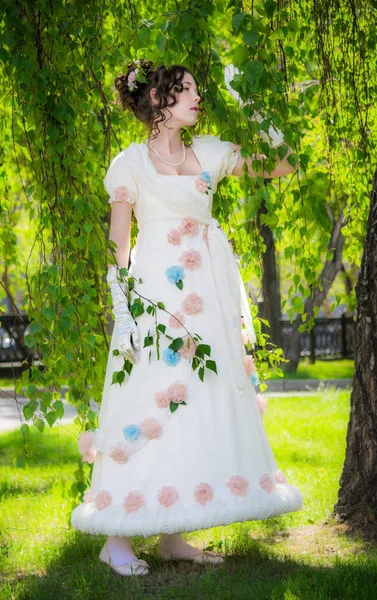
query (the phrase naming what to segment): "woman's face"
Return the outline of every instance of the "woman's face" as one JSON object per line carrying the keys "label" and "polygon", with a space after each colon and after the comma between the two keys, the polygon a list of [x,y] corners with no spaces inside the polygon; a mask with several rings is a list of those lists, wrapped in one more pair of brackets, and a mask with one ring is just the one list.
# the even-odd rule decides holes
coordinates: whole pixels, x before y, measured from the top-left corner
{"label": "woman's face", "polygon": [[172,93],[174,93],[176,97],[177,103],[173,106],[170,104],[174,101],[171,99],[168,100],[168,108],[162,109],[162,111],[169,120],[169,125],[175,125],[179,127],[194,125],[198,116],[199,103],[201,99],[194,79],[190,73],[185,72],[182,82],[183,91],[179,93],[178,89],[173,88]]}

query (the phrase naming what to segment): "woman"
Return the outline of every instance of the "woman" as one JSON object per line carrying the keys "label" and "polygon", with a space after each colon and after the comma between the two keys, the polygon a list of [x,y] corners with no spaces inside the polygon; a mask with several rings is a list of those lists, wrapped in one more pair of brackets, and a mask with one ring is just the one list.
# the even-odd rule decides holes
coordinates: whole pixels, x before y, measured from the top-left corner
{"label": "woman", "polygon": [[[278,468],[262,423],[262,398],[255,393],[256,375],[252,357],[246,354],[244,343],[254,343],[255,337],[245,289],[227,238],[211,215],[213,195],[222,177],[242,174],[243,159],[236,145],[211,135],[194,136],[191,145],[181,141],[182,128],[193,128],[197,121],[200,98],[196,79],[188,69],[178,66],[153,68],[152,62],[142,60],[129,64],[127,73],[116,78],[115,85],[123,108],[131,109],[137,118],[147,126],[149,135],[141,144],[133,142],[113,159],[104,180],[112,208],[110,238],[116,244],[115,263],[110,261],[107,279],[112,295],[115,322],[105,379],[98,431],[81,433],[79,444],[83,459],[94,463],[90,490],[85,493],[84,502],[73,510],[71,521],[75,529],[108,536],[99,558],[121,575],[148,574],[148,563],[135,557],[130,540],[131,535],[160,535],[157,551],[164,560],[177,559],[220,564],[224,558],[216,552],[201,551],[186,542],[181,533],[240,521],[261,519],[301,509],[303,496]],[[128,273],[132,208],[136,214],[139,230]],[[264,172],[264,177],[279,177],[294,171],[284,159],[271,174]],[[256,175],[247,159],[250,176]]]}

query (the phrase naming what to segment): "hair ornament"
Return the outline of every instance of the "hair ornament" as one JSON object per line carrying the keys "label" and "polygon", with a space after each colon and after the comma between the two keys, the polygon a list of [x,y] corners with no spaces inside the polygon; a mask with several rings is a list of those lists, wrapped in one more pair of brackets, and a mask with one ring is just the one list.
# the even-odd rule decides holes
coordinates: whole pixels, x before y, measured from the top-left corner
{"label": "hair ornament", "polygon": [[134,61],[134,63],[139,66],[135,68],[136,69],[131,70],[127,78],[127,86],[130,91],[133,91],[137,86],[137,75],[141,69],[139,67],[141,61],[142,60],[138,59]]}

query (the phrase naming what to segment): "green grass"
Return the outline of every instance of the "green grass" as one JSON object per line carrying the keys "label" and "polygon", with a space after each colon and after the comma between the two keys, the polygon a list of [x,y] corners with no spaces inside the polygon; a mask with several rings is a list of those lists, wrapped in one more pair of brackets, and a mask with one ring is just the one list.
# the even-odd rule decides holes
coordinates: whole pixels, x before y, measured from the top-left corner
{"label": "green grass", "polygon": [[134,600],[171,599],[319,600],[358,600],[375,597],[377,577],[377,550],[371,544],[349,537],[344,526],[336,523],[330,516],[336,499],[344,458],[350,391],[329,389],[320,394],[269,398],[264,423],[279,466],[286,473],[288,480],[298,486],[304,497],[304,506],[301,511],[261,521],[240,523],[184,534],[185,538],[200,548],[212,544],[215,550],[225,552],[226,560],[221,566],[197,565],[183,562],[165,563],[156,555],[155,548],[158,537],[133,537],[135,552],[150,563],[150,573],[147,577],[122,578],[97,560],[105,537],[82,534],[68,527],[68,519],[71,509],[68,498],[61,496],[61,483],[66,490],[72,480],[78,457],[74,425],[56,427],[43,433],[32,431],[33,455],[26,458],[23,453],[23,439],[18,431],[3,433],[0,437],[0,460],[2,467],[0,478],[0,599],[39,599],[130,599]]}
{"label": "green grass", "polygon": [[[284,379],[333,379],[352,378],[354,373],[354,361],[349,359],[336,360],[328,359],[316,359],[315,364],[310,364],[308,359],[306,358],[300,362],[296,373],[284,373]],[[275,376],[270,379],[282,379],[281,377]],[[283,368],[283,363],[280,367]]]}

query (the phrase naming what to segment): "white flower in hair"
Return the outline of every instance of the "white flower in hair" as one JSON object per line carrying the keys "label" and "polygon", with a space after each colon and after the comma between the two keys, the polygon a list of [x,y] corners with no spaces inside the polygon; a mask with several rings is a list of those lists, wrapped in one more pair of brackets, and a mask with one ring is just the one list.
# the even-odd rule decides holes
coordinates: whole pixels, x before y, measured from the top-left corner
{"label": "white flower in hair", "polygon": [[127,86],[130,91],[132,91],[137,87],[137,83],[133,83],[136,81],[136,76],[139,71],[138,67],[129,73],[127,80]]}

